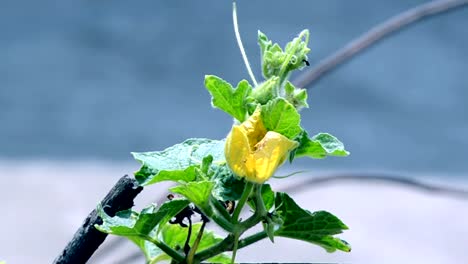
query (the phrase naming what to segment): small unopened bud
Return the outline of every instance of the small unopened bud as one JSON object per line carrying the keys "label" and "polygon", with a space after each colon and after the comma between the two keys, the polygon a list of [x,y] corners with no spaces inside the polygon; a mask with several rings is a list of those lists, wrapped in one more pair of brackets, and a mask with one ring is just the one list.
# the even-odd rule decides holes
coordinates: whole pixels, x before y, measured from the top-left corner
{"label": "small unopened bud", "polygon": [[269,101],[277,97],[276,86],[277,86],[279,81],[279,77],[275,76],[258,85],[257,87],[253,89],[252,93],[252,97],[256,99],[260,104],[265,104]]}

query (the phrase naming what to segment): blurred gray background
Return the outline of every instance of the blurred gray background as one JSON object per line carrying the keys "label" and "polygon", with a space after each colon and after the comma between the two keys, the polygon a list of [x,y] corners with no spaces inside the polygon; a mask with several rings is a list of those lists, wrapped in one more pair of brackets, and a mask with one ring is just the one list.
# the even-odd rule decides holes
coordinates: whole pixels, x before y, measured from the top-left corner
{"label": "blurred gray background", "polygon": [[[102,160],[131,161],[130,151],[159,150],[190,137],[223,138],[230,129],[231,119],[223,112],[211,108],[209,95],[203,85],[203,75],[215,74],[233,83],[248,77],[236,44],[232,27],[230,1],[34,1],[18,0],[2,2],[0,12],[0,158],[5,159]],[[466,104],[468,93],[468,9],[462,9],[418,24],[385,41],[326,77],[309,90],[310,109],[303,112],[303,126],[313,132],[329,132],[341,139],[352,153],[350,158],[307,162],[312,168],[371,169],[464,173],[468,172],[468,139],[468,108]],[[311,31],[310,62],[314,64],[372,26],[395,14],[424,1],[346,1],[338,0],[316,1],[242,1],[238,3],[241,35],[257,78],[261,76],[259,69],[259,50],[255,40],[258,28],[282,46],[305,27]]]}
{"label": "blurred gray background", "polygon": [[[225,112],[211,108],[210,97],[203,85],[204,74],[215,74],[234,84],[248,77],[234,37],[231,18],[231,1],[209,0],[204,1],[42,0],[7,0],[0,3],[0,187],[0,202],[9,216],[0,221],[0,261],[5,258],[8,263],[48,263],[57,255],[89,211],[121,175],[135,170],[139,165],[131,159],[130,152],[161,150],[191,137],[224,138],[233,122]],[[298,166],[313,171],[370,171],[403,172],[423,180],[431,179],[450,185],[466,185],[468,178],[468,7],[418,23],[379,44],[327,76],[309,90],[309,109],[303,110],[303,126],[312,133],[329,132],[340,138],[351,153],[350,157],[319,160],[299,159]],[[323,255],[323,251],[313,251],[319,258],[311,259],[300,254],[300,261],[320,260],[325,262],[386,263],[448,263],[468,259],[462,248],[467,242],[468,235],[466,202],[417,194],[410,190],[359,184],[301,194],[303,205],[323,208],[339,214],[352,230],[341,236],[357,247],[352,254]],[[313,65],[374,25],[400,12],[427,1],[419,0],[364,0],[354,1],[338,0],[242,1],[238,2],[239,24],[246,51],[258,80],[261,76],[259,50],[256,41],[258,28],[282,46],[303,29],[310,29],[310,61]],[[435,225],[447,227],[431,237],[424,235]],[[461,224],[446,226],[447,215],[458,215],[452,220]],[[19,251],[19,243],[31,250],[27,255]],[[389,253],[375,254],[383,246]],[[31,235],[25,242],[19,232]],[[448,245],[459,246],[459,250],[448,249]],[[383,244],[374,243],[375,234]],[[40,228],[28,225],[33,220]],[[41,242],[46,233],[48,244]],[[115,263],[109,260],[95,263]],[[394,223],[400,228],[395,232]]]}

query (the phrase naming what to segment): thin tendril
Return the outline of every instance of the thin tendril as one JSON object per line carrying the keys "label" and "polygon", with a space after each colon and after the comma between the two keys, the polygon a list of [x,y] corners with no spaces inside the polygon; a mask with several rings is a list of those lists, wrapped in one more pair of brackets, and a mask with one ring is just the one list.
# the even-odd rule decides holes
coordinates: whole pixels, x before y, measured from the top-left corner
{"label": "thin tendril", "polygon": [[203,220],[202,222],[202,226],[201,227],[194,243],[187,257],[187,262],[188,264],[192,264],[194,261],[194,257],[195,253],[197,250],[203,235],[204,229],[206,225],[207,221]]}
{"label": "thin tendril", "polygon": [[234,30],[237,42],[242,56],[249,75],[255,87],[257,86],[257,82],[254,75],[252,71],[247,57],[242,42],[239,31],[237,17],[236,4],[237,3],[233,2],[233,20]]}
{"label": "thin tendril", "polygon": [[304,171],[299,171],[295,172],[285,175],[277,176],[273,175],[272,178],[280,179],[285,178],[287,178],[294,175],[302,173],[309,172],[309,170],[302,170]]}
{"label": "thin tendril", "polygon": [[191,236],[192,230],[192,222],[190,217],[187,217],[187,218],[189,222],[188,230],[188,234],[184,245],[184,252],[186,255],[187,256],[190,250],[190,246],[189,244]]}

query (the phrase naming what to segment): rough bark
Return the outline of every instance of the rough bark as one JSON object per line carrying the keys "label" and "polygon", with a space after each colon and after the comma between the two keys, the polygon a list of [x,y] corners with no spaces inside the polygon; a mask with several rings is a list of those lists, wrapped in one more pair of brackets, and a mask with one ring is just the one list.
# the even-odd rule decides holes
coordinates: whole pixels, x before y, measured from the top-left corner
{"label": "rough bark", "polygon": [[[99,231],[93,226],[96,224],[101,224],[102,220],[98,215],[95,208],[87,217],[81,226],[74,235],[72,239],[58,257],[54,261],[55,264],[71,264],[86,263],[97,249],[103,242],[108,235]],[[118,181],[101,202],[105,212],[111,216],[113,216],[119,211],[128,209],[132,207],[134,198],[141,192],[143,188],[138,186],[135,180],[125,175]]]}

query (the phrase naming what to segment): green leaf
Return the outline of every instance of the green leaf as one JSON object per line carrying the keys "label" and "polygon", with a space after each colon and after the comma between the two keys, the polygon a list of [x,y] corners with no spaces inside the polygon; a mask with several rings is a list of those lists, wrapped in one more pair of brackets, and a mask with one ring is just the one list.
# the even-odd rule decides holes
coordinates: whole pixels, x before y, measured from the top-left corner
{"label": "green leaf", "polygon": [[[188,228],[181,227],[180,225],[176,225],[166,224],[162,229],[161,233],[163,241],[169,246],[173,248],[183,248],[187,237],[188,232]],[[198,252],[202,251],[222,241],[223,239],[222,237],[218,236],[212,231],[205,229],[202,237],[198,246],[197,251]],[[192,225],[192,234],[189,243],[190,247],[192,247],[201,228],[202,223],[196,223]],[[221,254],[207,260],[207,262],[216,263],[230,263],[230,259],[226,254]]]}
{"label": "green leaf", "polygon": [[185,199],[174,199],[164,203],[157,209],[155,205],[151,205],[145,208],[139,213],[129,210],[119,212],[113,217],[108,216],[99,204],[98,209],[98,213],[104,223],[95,227],[103,232],[123,236],[132,236],[149,235],[158,224],[163,224],[167,222],[185,208],[190,202]]}
{"label": "green leaf", "polygon": [[272,45],[272,43],[264,33],[259,30],[258,31],[258,43],[260,47],[261,51],[261,55],[263,56],[265,52],[265,51],[269,50]]}
{"label": "green leaf", "polygon": [[342,240],[333,237],[333,235],[339,234],[348,228],[344,223],[335,216],[325,211],[319,211],[312,213],[299,207],[294,201],[294,200],[285,193],[277,193],[275,202],[276,212],[279,214],[283,221],[282,225],[275,233],[276,236],[286,237],[301,240],[319,245],[329,252],[335,251],[336,249],[348,252],[351,250],[350,246]]}
{"label": "green leaf", "polygon": [[209,156],[204,157],[202,161],[201,172],[208,176],[210,167],[213,161],[213,156],[211,155],[207,155]]}
{"label": "green leaf", "polygon": [[275,194],[269,184],[264,184],[261,191],[262,193],[262,197],[265,204],[266,209],[269,210],[272,208],[275,202]]}
{"label": "green leaf", "polygon": [[157,223],[160,226],[166,223],[174,217],[186,207],[191,203],[188,200],[184,199],[173,199],[171,200],[166,202],[161,205],[155,214],[152,221]]}
{"label": "green leaf", "polygon": [[345,252],[349,252],[351,251],[351,247],[349,243],[339,238],[331,236],[325,236],[320,239],[320,244],[326,251],[331,253],[337,251],[335,250],[340,250]]}
{"label": "green leaf", "polygon": [[296,88],[291,82],[287,81],[284,88],[285,93],[287,98],[293,96],[296,89]]}
{"label": "green leaf", "polygon": [[134,212],[130,210],[122,211],[118,213],[113,217],[111,217],[105,213],[101,205],[98,205],[97,211],[100,217],[102,218],[103,222],[101,225],[96,225],[95,227],[102,232],[110,234],[113,234],[121,236],[139,236],[140,234],[134,227],[137,221],[138,217],[138,213]]}
{"label": "green leaf", "polygon": [[[272,208],[275,203],[275,194],[271,188],[272,187],[268,184],[263,184],[261,191],[262,199],[265,205],[266,210],[268,211]],[[274,213],[265,220],[267,221],[262,222],[263,227],[269,238],[273,243],[274,241],[274,233],[278,225],[278,223],[274,220],[281,220],[282,223],[282,219],[277,219],[275,213]],[[249,199],[247,203],[254,210],[256,209],[255,202],[251,199]]]}
{"label": "green leaf", "polygon": [[265,232],[272,243],[274,243],[275,227],[275,225],[271,223],[266,222],[262,222],[262,226],[263,226]]}
{"label": "green leaf", "polygon": [[212,168],[213,174],[211,179],[214,183],[213,195],[217,200],[226,201],[232,201],[239,200],[241,196],[245,186],[245,181],[236,177],[228,167],[227,164],[221,166],[217,166]]}
{"label": "green leaf", "polygon": [[192,202],[198,207],[204,211],[210,210],[209,204],[209,200],[212,190],[214,186],[214,183],[210,181],[200,181],[196,182],[191,182],[183,184],[173,187],[169,189],[171,192],[179,194],[184,196]]}
{"label": "green leaf", "polygon": [[349,152],[345,150],[343,143],[335,137],[330,134],[326,133],[320,133],[316,135],[310,139],[305,131],[304,131],[299,141],[300,143],[299,147],[295,150],[294,155],[296,157],[301,157],[306,156],[317,159],[321,159],[327,156],[338,156],[343,157],[349,155]]}
{"label": "green leaf", "polygon": [[196,168],[200,167],[204,158],[209,155],[212,155],[214,162],[224,162],[224,141],[199,138],[200,139],[189,139],[181,143],[168,148],[162,151],[151,152],[133,153],[134,158],[142,164],[140,170],[135,173],[135,177],[139,184],[143,186],[152,184],[163,181],[181,181],[188,182],[196,180]]}
{"label": "green leaf", "polygon": [[282,59],[283,53],[281,49],[277,44],[273,47],[272,41],[268,39],[266,35],[260,31],[258,31],[258,43],[260,47],[261,53],[262,74],[266,80],[278,74],[280,67],[282,63]]}
{"label": "green leaf", "polygon": [[262,119],[264,124],[268,131],[274,131],[283,135],[291,139],[295,138],[302,130],[300,126],[300,116],[295,107],[289,102],[282,98],[277,98],[262,106]]}
{"label": "green leaf", "polygon": [[137,245],[142,251],[147,259],[147,260],[151,259],[153,254],[157,254],[162,251],[151,243],[148,243],[142,236],[145,234],[140,233],[138,229],[135,226],[138,220],[138,214],[129,210],[123,211],[116,214],[113,218],[106,214],[100,205],[99,205],[97,209],[98,213],[104,222],[100,225],[95,225],[95,228],[102,232],[126,237]]}
{"label": "green leaf", "polygon": [[305,89],[299,89],[294,86],[291,82],[287,81],[284,88],[285,90],[285,97],[295,108],[299,110],[303,108],[308,108],[309,106],[307,102],[307,90]]}
{"label": "green leaf", "polygon": [[147,263],[154,263],[165,260],[171,260],[171,258],[163,251],[155,245],[152,243],[141,238],[137,237],[130,237],[128,238],[138,246],[145,256]]}
{"label": "green leaf", "polygon": [[[263,202],[264,200],[265,207],[268,211],[272,208],[275,203],[275,194],[269,184],[263,184],[261,191]],[[255,210],[255,204],[253,200],[249,199],[248,202],[249,206],[253,209]]]}
{"label": "green leaf", "polygon": [[97,209],[99,215],[103,221],[102,225],[97,225],[94,227],[102,232],[126,237],[137,245],[143,252],[148,260],[159,258],[166,259],[164,252],[150,242],[145,239],[145,236],[156,236],[156,226],[162,226],[186,207],[189,203],[189,201],[185,199],[174,199],[164,203],[157,209],[153,204],[145,208],[139,213],[128,210],[117,213],[113,218],[106,214],[102,207],[99,205]]}
{"label": "green leaf", "polygon": [[211,258],[207,259],[206,262],[211,263],[218,263],[227,264],[232,263],[232,258],[228,255],[223,253],[221,254],[220,254]]}
{"label": "green leaf", "polygon": [[216,76],[212,75],[205,75],[205,86],[212,96],[212,103],[213,107],[219,108],[232,116],[242,123],[245,120],[247,108],[246,105],[246,98],[251,93],[252,88],[248,82],[249,81],[243,80],[239,82],[236,89],[233,88],[231,84],[220,78]]}

